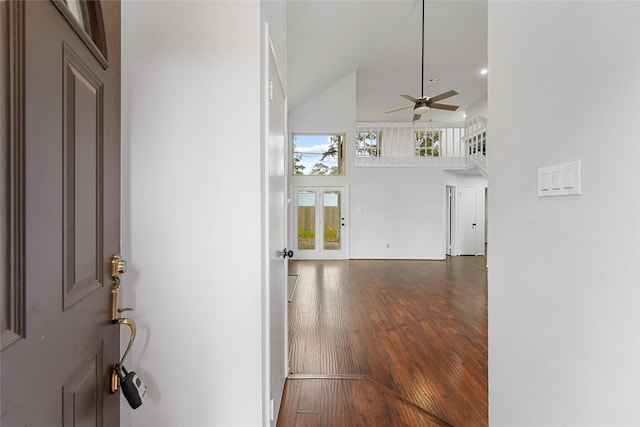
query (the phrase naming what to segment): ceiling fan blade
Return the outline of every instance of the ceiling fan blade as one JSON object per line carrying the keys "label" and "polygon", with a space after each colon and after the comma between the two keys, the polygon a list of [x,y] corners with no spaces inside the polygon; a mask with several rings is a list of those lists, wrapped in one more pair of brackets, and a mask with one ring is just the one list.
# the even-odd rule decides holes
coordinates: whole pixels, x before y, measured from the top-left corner
{"label": "ceiling fan blade", "polygon": [[418,102],[418,99],[415,98],[409,95],[404,94],[400,96],[414,103]]}
{"label": "ceiling fan blade", "polygon": [[421,117],[421,115],[416,113],[416,115],[415,113],[412,121],[415,121],[420,119]]}
{"label": "ceiling fan blade", "polygon": [[386,113],[390,113],[407,109],[415,107],[412,105],[408,105],[410,106],[401,107],[393,109],[384,112]]}
{"label": "ceiling fan blade", "polygon": [[433,102],[430,106],[431,108],[445,110],[451,111],[455,111],[459,108],[458,106],[443,104],[433,104]]}
{"label": "ceiling fan blade", "polygon": [[429,101],[433,103],[446,98],[459,94],[454,90],[450,90],[448,91],[430,98],[429,97]]}

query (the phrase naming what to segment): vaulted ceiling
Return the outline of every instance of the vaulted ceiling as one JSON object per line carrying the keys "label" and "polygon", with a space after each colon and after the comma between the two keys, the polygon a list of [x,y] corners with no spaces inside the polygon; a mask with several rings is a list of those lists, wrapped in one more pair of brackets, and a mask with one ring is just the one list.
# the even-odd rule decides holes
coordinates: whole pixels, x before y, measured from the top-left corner
{"label": "vaulted ceiling", "polygon": [[[288,94],[290,111],[353,71],[357,71],[357,101],[356,115],[358,121],[408,122],[414,117],[411,109],[388,114],[383,111],[412,104],[398,95],[408,94],[417,98],[421,97],[421,46],[422,0],[290,0],[288,4],[288,59]],[[432,121],[457,121],[462,119],[462,112],[486,98],[487,92],[486,76],[479,73],[487,65],[487,0],[445,1],[427,0],[425,10],[425,80],[424,95],[433,96],[452,89],[460,93],[441,102],[461,106],[457,112],[432,110]],[[439,78],[437,82],[427,82],[431,78]],[[427,113],[421,120],[430,120]]]}

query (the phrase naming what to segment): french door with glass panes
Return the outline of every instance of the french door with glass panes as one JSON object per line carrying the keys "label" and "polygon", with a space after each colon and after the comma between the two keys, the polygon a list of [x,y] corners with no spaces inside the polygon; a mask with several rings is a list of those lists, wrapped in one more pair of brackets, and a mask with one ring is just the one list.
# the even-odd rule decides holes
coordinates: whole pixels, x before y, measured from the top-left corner
{"label": "french door with glass panes", "polygon": [[294,187],[292,192],[293,198],[293,230],[291,234],[296,258],[301,259],[348,259],[348,220],[347,216],[348,208],[348,194],[347,187]]}

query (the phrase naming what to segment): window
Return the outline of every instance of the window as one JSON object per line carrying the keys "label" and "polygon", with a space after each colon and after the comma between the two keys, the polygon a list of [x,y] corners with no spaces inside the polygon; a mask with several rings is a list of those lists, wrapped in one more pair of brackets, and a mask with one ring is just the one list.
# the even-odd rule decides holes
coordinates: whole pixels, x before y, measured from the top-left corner
{"label": "window", "polygon": [[470,156],[473,154],[480,152],[484,155],[486,155],[486,130],[480,134],[478,134],[468,139],[469,151]]}
{"label": "window", "polygon": [[338,133],[334,134],[293,134],[292,175],[310,175],[319,176],[344,175],[344,146],[345,134]]}
{"label": "window", "polygon": [[366,130],[358,130],[356,134],[356,157],[381,157],[382,131]]}
{"label": "window", "polygon": [[440,144],[442,131],[438,130],[422,130],[415,132],[415,151],[414,149],[415,156],[424,157],[440,157]]}
{"label": "window", "polygon": [[53,3],[63,15],[67,21],[96,58],[100,62],[104,69],[108,67],[107,57],[106,38],[102,12],[102,6],[99,0],[52,0]]}

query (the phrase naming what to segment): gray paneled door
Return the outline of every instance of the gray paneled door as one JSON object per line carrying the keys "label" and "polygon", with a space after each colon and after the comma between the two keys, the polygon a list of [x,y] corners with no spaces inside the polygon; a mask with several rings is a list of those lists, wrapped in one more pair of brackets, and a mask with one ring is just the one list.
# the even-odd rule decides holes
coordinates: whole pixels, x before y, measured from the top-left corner
{"label": "gray paneled door", "polygon": [[120,233],[120,3],[116,1],[0,1],[2,68],[2,163],[0,180],[3,184],[1,209],[2,295],[1,425],[5,427],[22,426],[119,426],[119,395],[109,393],[110,368],[119,359],[119,329],[110,323],[111,256],[119,251]]}

